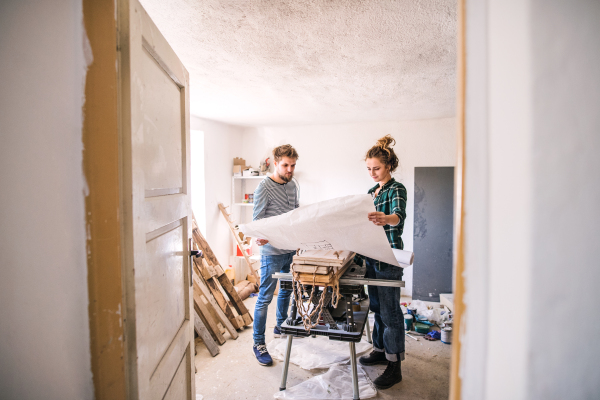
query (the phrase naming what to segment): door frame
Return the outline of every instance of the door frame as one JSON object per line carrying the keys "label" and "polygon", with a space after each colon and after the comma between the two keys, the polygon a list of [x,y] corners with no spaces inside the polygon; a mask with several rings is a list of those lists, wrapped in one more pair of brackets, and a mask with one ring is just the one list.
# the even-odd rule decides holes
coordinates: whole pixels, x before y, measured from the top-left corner
{"label": "door frame", "polygon": [[454,262],[454,310],[453,339],[450,374],[450,400],[461,400],[462,381],[459,373],[461,358],[461,336],[464,336],[464,325],[463,318],[465,310],[464,296],[465,292],[464,265],[464,213],[465,155],[465,108],[466,78],[466,25],[465,0],[457,0],[457,91],[456,95],[457,103],[456,115],[457,123],[457,155],[455,171],[455,203]]}
{"label": "door frame", "polygon": [[87,70],[85,86],[85,103],[82,111],[84,120],[82,134],[83,148],[83,168],[88,187],[85,203],[86,209],[88,286],[89,300],[88,309],[89,315],[91,364],[95,399],[126,399],[128,390],[125,346],[124,339],[124,289],[122,277],[121,170],[120,148],[121,144],[119,110],[118,72],[115,66],[118,62],[117,39],[116,2],[112,0],[83,0],[83,16],[85,29],[93,57],[93,61]]}
{"label": "door frame", "polygon": [[[83,166],[88,189],[85,201],[86,209],[88,286],[91,365],[96,399],[127,399],[127,373],[125,356],[123,319],[124,299],[122,276],[122,259],[120,211],[121,195],[118,78],[115,66],[118,61],[117,40],[116,2],[112,0],[83,0],[83,21],[93,58],[86,75],[82,138],[83,144]],[[454,316],[454,342],[452,350],[450,385],[450,400],[461,399],[461,380],[459,375],[462,331],[462,317],[465,311],[464,296],[464,217],[465,115],[465,0],[457,0],[457,157],[455,175],[456,198],[455,205]]]}

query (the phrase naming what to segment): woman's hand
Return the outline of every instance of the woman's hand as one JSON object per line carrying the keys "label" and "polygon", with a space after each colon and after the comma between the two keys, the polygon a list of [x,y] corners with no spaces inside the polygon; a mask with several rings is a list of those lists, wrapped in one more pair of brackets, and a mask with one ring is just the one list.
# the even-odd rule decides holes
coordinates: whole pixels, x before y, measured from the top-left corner
{"label": "woman's hand", "polygon": [[378,226],[383,226],[388,224],[393,225],[398,224],[399,218],[396,214],[388,215],[382,212],[373,212],[368,214],[368,219]]}
{"label": "woman's hand", "polygon": [[268,240],[264,239],[256,239],[256,243],[258,246],[262,246],[268,243]]}

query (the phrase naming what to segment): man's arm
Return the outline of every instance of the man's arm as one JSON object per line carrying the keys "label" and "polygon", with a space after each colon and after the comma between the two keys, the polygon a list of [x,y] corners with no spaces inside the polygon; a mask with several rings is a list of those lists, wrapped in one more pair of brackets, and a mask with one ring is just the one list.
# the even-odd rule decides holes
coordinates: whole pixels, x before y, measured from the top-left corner
{"label": "man's arm", "polygon": [[263,219],[266,213],[266,211],[269,201],[268,193],[263,184],[261,182],[258,186],[254,193],[253,221]]}
{"label": "man's arm", "polygon": [[[269,200],[268,194],[263,184],[261,182],[258,186],[254,193],[253,221],[263,219],[265,215]],[[258,246],[262,246],[268,243],[268,240],[259,238],[257,238],[256,242]]]}

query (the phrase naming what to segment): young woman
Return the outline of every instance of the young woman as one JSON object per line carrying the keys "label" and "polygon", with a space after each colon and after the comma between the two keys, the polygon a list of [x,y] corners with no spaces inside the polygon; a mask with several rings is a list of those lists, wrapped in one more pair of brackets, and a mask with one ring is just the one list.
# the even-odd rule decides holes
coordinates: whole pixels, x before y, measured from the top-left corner
{"label": "young woman", "polygon": [[[386,389],[394,385],[402,380],[401,369],[401,362],[404,358],[405,346],[405,338],[403,314],[400,305],[400,287],[393,287],[369,286],[370,309],[375,315],[375,321],[373,329],[373,350],[370,354],[359,359],[362,365],[388,364],[382,375],[372,381],[378,389]],[[376,225],[383,227],[392,248],[403,249],[403,243],[401,238],[406,214],[407,191],[403,185],[395,180],[391,175],[398,167],[399,161],[392,147],[396,141],[388,134],[379,140],[367,153],[365,159],[370,176],[377,184],[367,192],[373,196],[376,212],[368,213],[368,219]],[[366,265],[368,278],[392,280],[401,280],[403,273],[402,268],[369,258],[358,256],[356,262],[360,265],[364,258]]]}

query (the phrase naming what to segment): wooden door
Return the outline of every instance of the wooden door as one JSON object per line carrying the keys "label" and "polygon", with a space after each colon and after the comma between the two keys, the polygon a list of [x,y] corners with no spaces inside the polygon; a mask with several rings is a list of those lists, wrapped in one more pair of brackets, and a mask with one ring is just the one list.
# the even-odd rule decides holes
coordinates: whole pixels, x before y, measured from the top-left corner
{"label": "wooden door", "polygon": [[157,28],[137,0],[120,0],[118,9],[120,102],[122,135],[123,233],[124,238],[125,336],[128,382],[128,398],[133,399],[194,399],[194,346],[190,259],[188,246],[191,230],[189,139],[189,92],[188,73]]}

